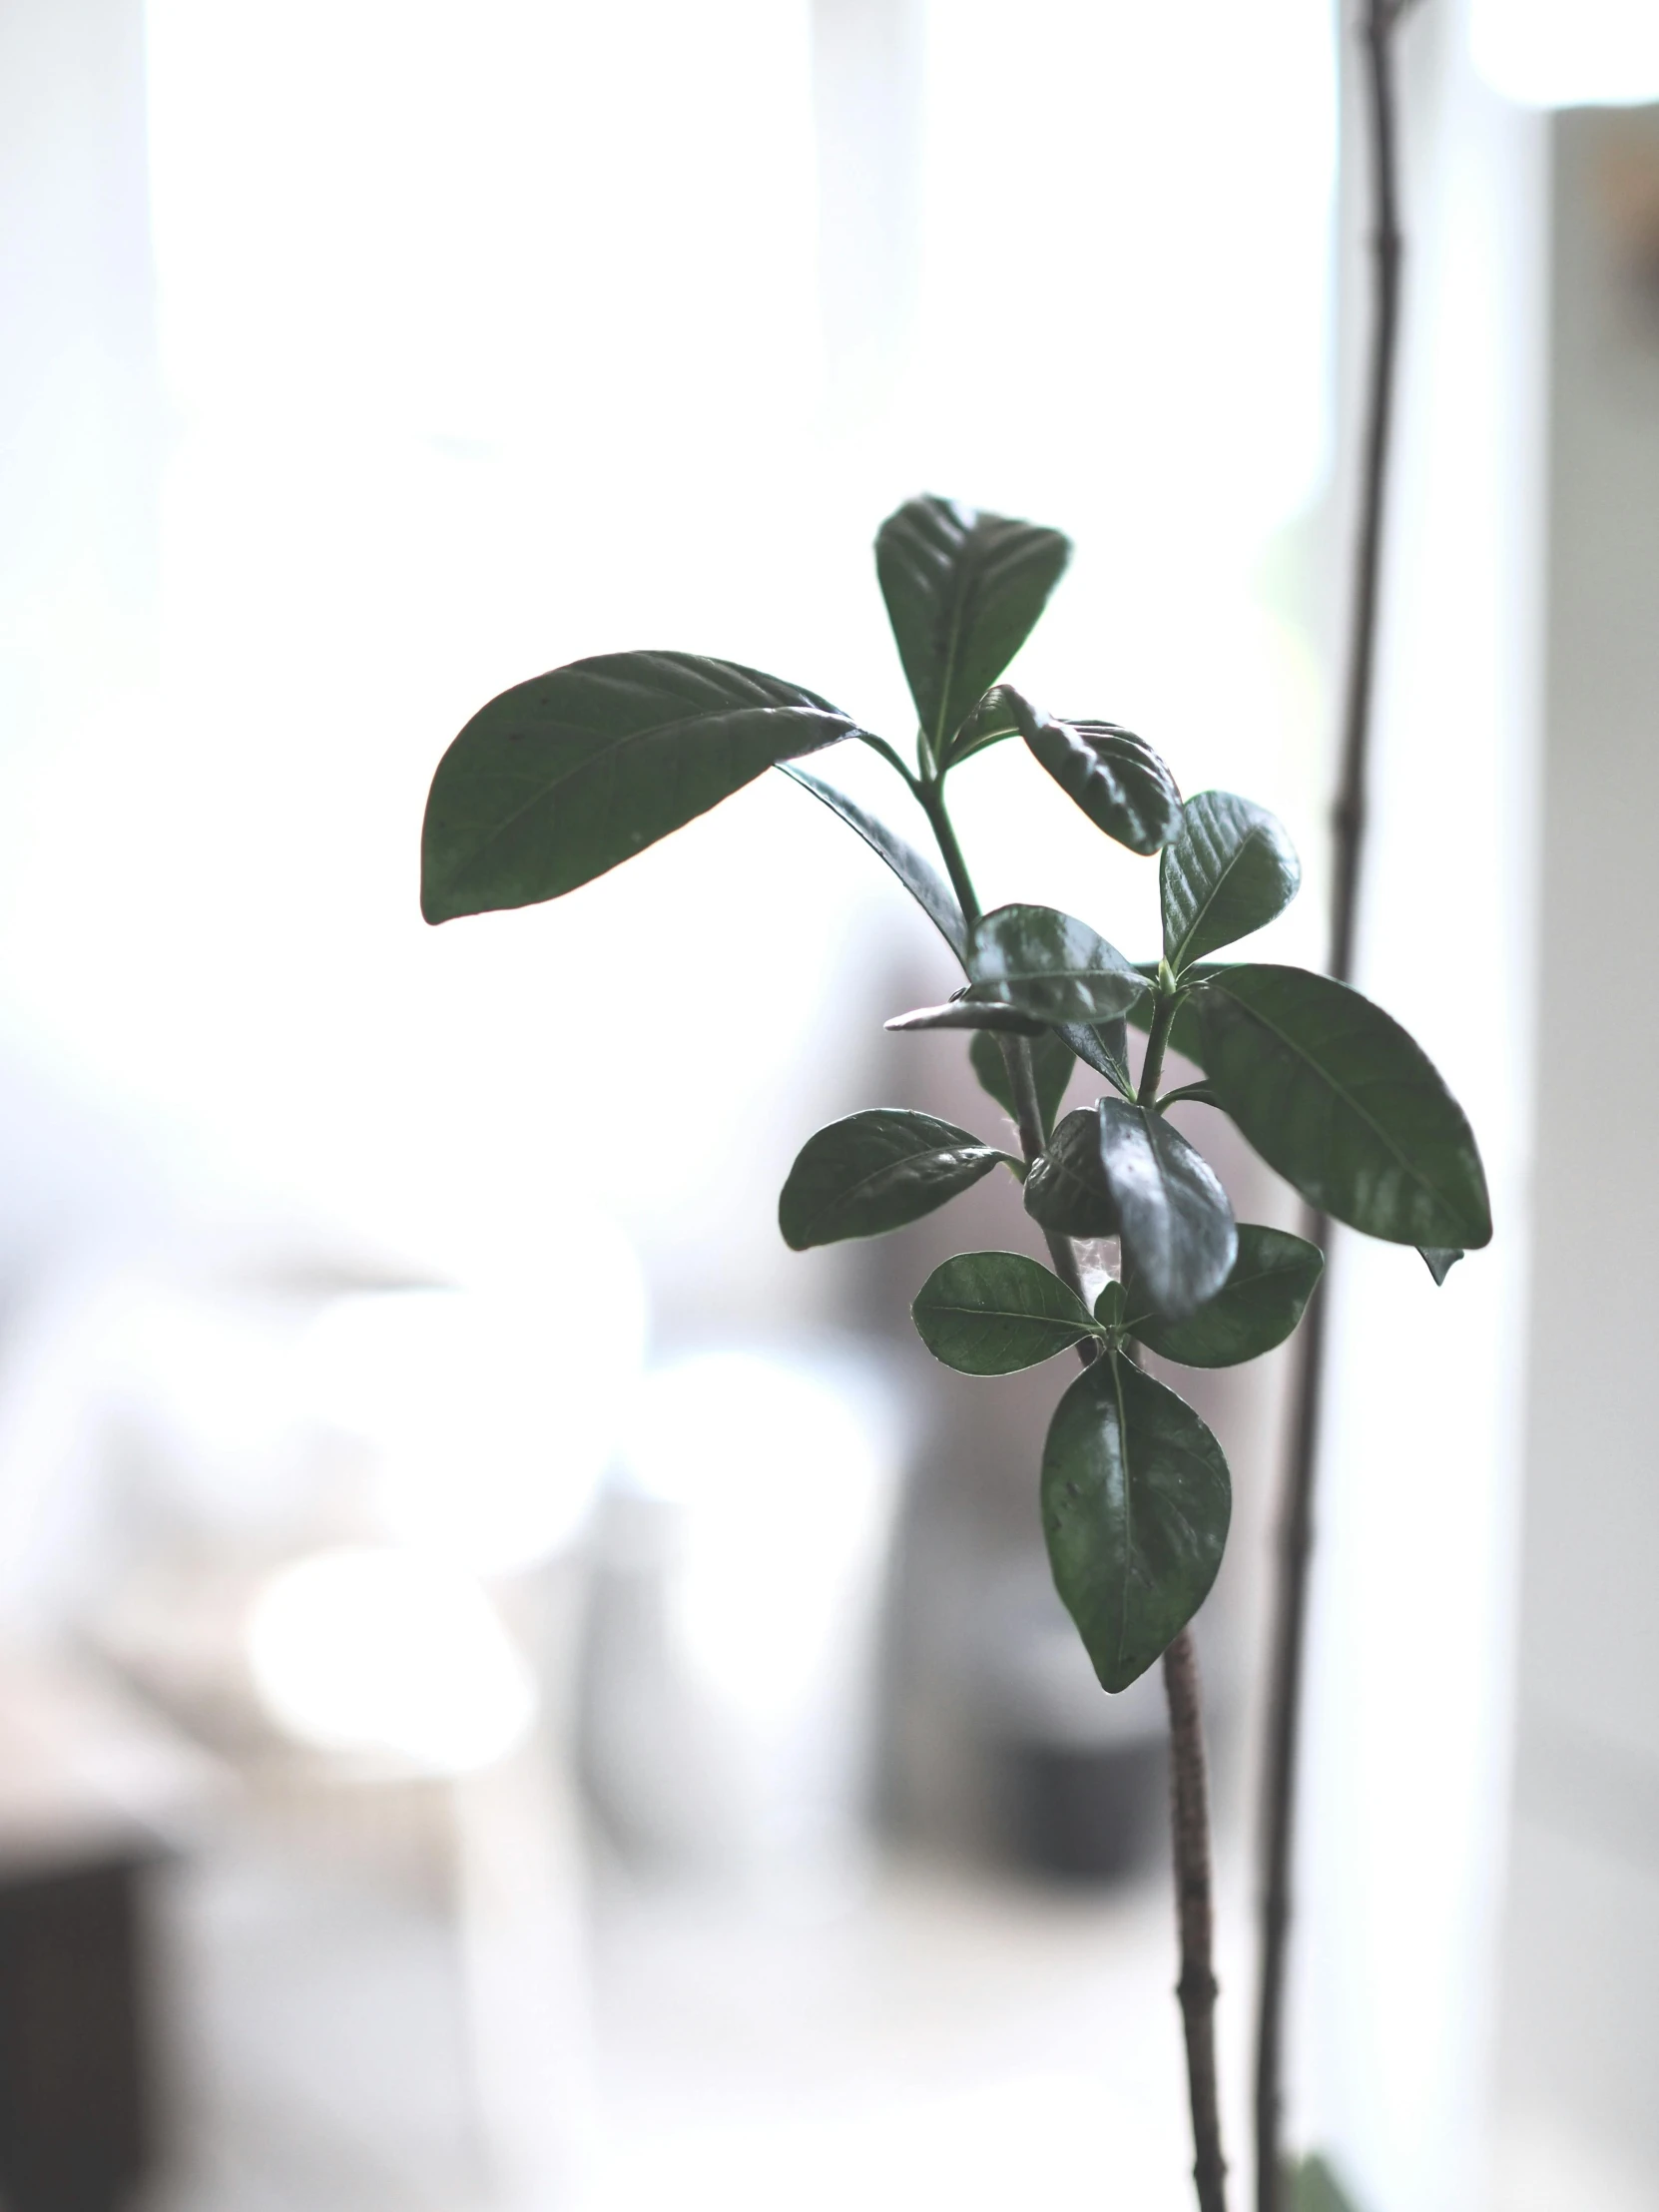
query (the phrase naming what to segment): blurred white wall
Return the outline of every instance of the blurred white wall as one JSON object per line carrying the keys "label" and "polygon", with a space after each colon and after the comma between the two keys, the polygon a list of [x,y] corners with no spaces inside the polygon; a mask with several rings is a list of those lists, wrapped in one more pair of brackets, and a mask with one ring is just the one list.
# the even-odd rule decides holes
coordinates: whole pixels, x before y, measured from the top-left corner
{"label": "blurred white wall", "polygon": [[1659,2021],[1659,1639],[1651,1593],[1659,1522],[1651,1362],[1659,1195],[1649,1160],[1656,1053],[1648,974],[1659,918],[1649,833],[1659,790],[1659,107],[1624,113],[1568,113],[1554,123],[1548,657],[1538,1059],[1537,1267],[1529,1314],[1524,1573],[1520,1583],[1514,1820],[1504,1935],[1499,2092],[1502,2212],[1535,2212],[1566,2201],[1589,2212],[1629,2212],[1659,2201],[1659,2112],[1651,2084]]}
{"label": "blurred white wall", "polygon": [[[1490,1183],[1495,1237],[1436,1289],[1415,1254],[1339,1235],[1332,1270],[1332,1369],[1321,1477],[1296,1945],[1304,1992],[1296,2072],[1300,2138],[1334,2152],[1362,2204],[1380,2212],[1462,2212],[1481,2192],[1507,1803],[1511,1662],[1531,1233],[1544,502],[1545,123],[1498,97],[1471,68],[1464,8],[1413,10],[1400,39],[1405,262],[1397,462],[1386,549],[1370,832],[1357,980],[1418,1036],[1472,1118]],[[1355,362],[1368,281],[1356,175],[1344,237]]]}
{"label": "blurred white wall", "polygon": [[[890,354],[850,415],[821,333],[811,21],[805,4],[548,8],[503,0],[467,12],[359,4],[270,11],[157,0],[147,15],[159,325],[172,427],[162,500],[160,685],[111,712],[56,711],[7,815],[31,826],[12,853],[0,983],[14,1020],[105,1087],[310,1207],[416,1242],[456,1213],[509,1223],[523,1182],[600,1151],[602,1191],[655,1256],[663,1296],[810,1305],[812,1276],[776,1246],[771,1193],[824,1088],[811,1072],[853,1007],[879,931],[915,928],[869,863],[793,792],[766,787],[562,907],[427,932],[413,909],[418,813],[437,753],[484,695],[557,660],[638,641],[698,645],[800,676],[902,732],[906,718],[867,556],[879,514],[923,483],[1067,524],[1081,555],[1029,669],[1043,697],[1144,723],[1191,787],[1219,777],[1276,795],[1316,852],[1317,679],[1294,623],[1255,588],[1263,543],[1315,490],[1326,453],[1323,274],[1332,147],[1324,9],[1293,0],[1249,28],[1219,5],[1179,33],[1130,9],[975,9],[910,16],[898,60],[920,145],[889,160],[912,209],[871,327]],[[1112,857],[1053,794],[1010,804],[1013,765],[990,760],[964,805],[990,896],[1043,880],[1137,939],[1151,930],[1150,871]],[[830,134],[821,205],[846,199]],[[76,624],[60,617],[58,662],[79,657]]]}

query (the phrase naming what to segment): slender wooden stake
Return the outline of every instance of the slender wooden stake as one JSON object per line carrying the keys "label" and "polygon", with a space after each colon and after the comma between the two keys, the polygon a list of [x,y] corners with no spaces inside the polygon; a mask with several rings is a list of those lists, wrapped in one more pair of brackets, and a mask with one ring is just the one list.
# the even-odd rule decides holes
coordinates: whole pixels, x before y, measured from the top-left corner
{"label": "slender wooden stake", "polygon": [[1225,2161],[1222,2150],[1215,2042],[1215,2011],[1218,1985],[1213,1966],[1213,1920],[1207,1773],[1197,1661],[1190,1630],[1184,1629],[1164,1654],[1163,1667],[1171,1730],[1172,1827],[1181,1971],[1177,1986],[1183,2016],[1195,2150],[1194,2176],[1200,2212],[1226,2212]]}
{"label": "slender wooden stake", "polygon": [[[1402,242],[1398,217],[1393,35],[1409,0],[1362,0],[1372,219],[1373,310],[1361,509],[1354,572],[1340,780],[1333,813],[1334,858],[1329,973],[1349,981],[1354,957],[1373,713],[1384,506],[1394,406]],[[1258,2212],[1283,2212],[1287,2197],[1283,2129],[1283,2041],[1302,1687],[1324,1377],[1324,1299],[1316,1299],[1304,1325],[1275,1599],[1266,1756],[1255,2098]],[[1307,1234],[1325,1247],[1330,1223],[1316,1216]]]}

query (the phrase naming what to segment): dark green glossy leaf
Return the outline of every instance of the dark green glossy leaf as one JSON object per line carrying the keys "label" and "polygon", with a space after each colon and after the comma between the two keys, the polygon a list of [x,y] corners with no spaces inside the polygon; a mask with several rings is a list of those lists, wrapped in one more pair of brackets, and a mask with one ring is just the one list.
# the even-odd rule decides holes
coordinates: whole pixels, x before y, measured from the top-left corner
{"label": "dark green glossy leaf", "polygon": [[898,1109],[875,1109],[855,1114],[817,1132],[799,1154],[780,1196],[780,1226],[786,1243],[797,1251],[894,1230],[930,1212],[981,1179],[1007,1156],[961,1129],[924,1114]]}
{"label": "dark green glossy leaf", "polygon": [[1478,1249],[1492,1233],[1481,1163],[1468,1122],[1430,1062],[1400,1025],[1359,993],[1329,978],[1286,966],[1247,964],[1224,969],[1195,996],[1209,1082],[1224,1107],[1256,1150],[1316,1207],[1372,1237],[1425,1248]]}
{"label": "dark green glossy leaf", "polygon": [[[1071,1048],[1052,1030],[1044,1029],[1030,1041],[1033,1075],[1045,1130],[1051,1125],[1076,1063]],[[1015,1120],[1019,1119],[1008,1078],[1005,1054],[995,1035],[982,1029],[971,1039],[970,1062],[983,1089]]]}
{"label": "dark green glossy leaf", "polygon": [[1117,1208],[1126,1262],[1133,1268],[1136,1285],[1156,1313],[1173,1318],[1189,1315],[1220,1291],[1234,1264],[1239,1246],[1231,1205],[1211,1167],[1183,1136],[1157,1112],[1114,1098],[1102,1098],[1097,1107],[1100,1151],[1106,1180]]}
{"label": "dark green glossy leaf", "polygon": [[1182,820],[1182,798],[1168,768],[1152,748],[1132,733],[1108,722],[1064,722],[1033,711],[1021,722],[1021,734],[1034,758],[1098,829],[1131,850],[1145,856],[1157,851],[1176,833]]}
{"label": "dark green glossy leaf", "polygon": [[970,1030],[1022,1036],[1033,1039],[1047,1033],[1044,1024],[1012,1007],[996,1001],[978,1000],[962,997],[933,1006],[914,1009],[888,1019],[883,1025],[888,1031]]}
{"label": "dark green glossy leaf", "polygon": [[1125,1096],[1134,1096],[1128,1060],[1126,1019],[1121,1017],[1113,1022],[1089,1025],[1060,1024],[1057,1032],[1078,1059],[1108,1080]]}
{"label": "dark green glossy leaf", "polygon": [[878,578],[918,718],[936,760],[943,760],[948,741],[1029,636],[1070,556],[1070,542],[1058,531],[971,509],[937,497],[925,496],[908,501],[881,525],[875,545]]}
{"label": "dark green glossy leaf", "polygon": [[957,1256],[941,1265],[928,1279],[911,1308],[915,1327],[930,1352],[942,1363],[962,1373],[984,1376],[1005,1374],[1030,1367],[1069,1349],[1094,1331],[1089,1312],[1067,1285],[1031,1258],[1004,1252],[981,1252]]}
{"label": "dark green glossy leaf", "polygon": [[1129,1324],[1135,1336],[1158,1355],[1190,1367],[1221,1368],[1249,1362],[1276,1348],[1293,1333],[1320,1278],[1324,1262],[1318,1247],[1300,1238],[1263,1226],[1242,1224],[1238,1228],[1238,1255],[1225,1284],[1216,1295],[1185,1319],[1173,1320],[1154,1314],[1136,1314]]}
{"label": "dark green glossy leaf", "polygon": [[1035,1019],[1056,1024],[1092,1024],[1120,1017],[1145,989],[1144,979],[1109,942],[1079,920],[1046,906],[1012,903],[984,915],[971,931],[967,958],[974,998],[1010,1004]]}
{"label": "dark green glossy leaf", "polygon": [[1300,861],[1280,822],[1265,810],[1229,793],[1205,792],[1186,803],[1179,832],[1164,848],[1160,873],[1165,955],[1178,974],[1208,952],[1246,936],[1274,918],[1296,894],[1300,881]]}
{"label": "dark green glossy leaf", "polygon": [[957,900],[946,882],[912,847],[844,794],[789,762],[779,762],[778,769],[845,822],[888,866],[937,928],[957,958],[965,964],[968,930]]}
{"label": "dark green glossy leaf", "polygon": [[1330,2164],[1317,2154],[1304,2159],[1296,2169],[1290,2188],[1290,2212],[1359,2212],[1354,2200],[1341,2186]]}
{"label": "dark green glossy leaf", "polygon": [[469,721],[439,762],[428,799],[422,837],[422,912],[430,922],[558,897],[604,872],[707,811],[782,760],[807,754],[855,734],[855,723],[815,694],[732,663],[672,652],[637,652],[586,659],[514,687],[488,703]]}
{"label": "dark green glossy leaf", "polygon": [[1096,1321],[1103,1327],[1109,1329],[1116,1328],[1123,1322],[1125,1313],[1125,1298],[1123,1285],[1118,1280],[1108,1280],[1097,1297],[1094,1310]]}
{"label": "dark green glossy leaf", "polygon": [[1198,1609],[1213,1584],[1223,1554],[1230,1517],[1230,1480],[1221,1446],[1191,1407],[1120,1356],[1106,1355],[1091,1364],[1061,1397],[1048,1432],[1041,1473],[1042,1518],[1055,1584],[1081,1635],[1100,1681],[1108,1691],[1121,1691],[1153,1664]]}
{"label": "dark green glossy leaf", "polygon": [[1453,1266],[1465,1256],[1462,1250],[1453,1248],[1419,1248],[1420,1254],[1432,1277],[1436,1287],[1441,1287]]}
{"label": "dark green glossy leaf", "polygon": [[1024,1187],[1024,1205],[1031,1218],[1048,1233],[1079,1238],[1109,1237],[1118,1234],[1118,1214],[1101,1159],[1098,1115],[1092,1107],[1066,1114],[1055,1129],[1048,1146],[1028,1170]]}
{"label": "dark green glossy leaf", "polygon": [[983,697],[951,742],[945,765],[953,766],[1006,737],[1019,735],[1038,762],[1098,829],[1143,856],[1157,851],[1180,828],[1182,800],[1168,768],[1154,750],[1136,735],[1107,722],[1062,720],[1033,705],[1011,686],[997,685]]}

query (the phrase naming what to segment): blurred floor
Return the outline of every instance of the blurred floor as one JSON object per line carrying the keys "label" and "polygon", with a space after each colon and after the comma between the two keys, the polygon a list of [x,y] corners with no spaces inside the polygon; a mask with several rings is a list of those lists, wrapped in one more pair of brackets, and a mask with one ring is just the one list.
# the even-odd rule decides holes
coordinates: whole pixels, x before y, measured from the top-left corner
{"label": "blurred floor", "polygon": [[[1157,1878],[1102,1897],[1008,1885],[974,1874],[890,1862],[832,1903],[712,1901],[707,1893],[648,1893],[616,1877],[600,1886],[593,1948],[598,2100],[583,2212],[640,2212],[666,2203],[736,2212],[839,2206],[992,2208],[1090,2189],[1109,2169],[1115,2200],[1148,2212],[1185,2207],[1188,2192],[1169,1897]],[[190,2016],[180,2024],[178,2062],[193,2121],[182,2175],[154,2212],[466,2212],[495,2203],[474,2125],[458,2022],[456,1956],[436,1906],[278,1875],[251,1861],[196,1870],[177,1884],[170,1911]]]}

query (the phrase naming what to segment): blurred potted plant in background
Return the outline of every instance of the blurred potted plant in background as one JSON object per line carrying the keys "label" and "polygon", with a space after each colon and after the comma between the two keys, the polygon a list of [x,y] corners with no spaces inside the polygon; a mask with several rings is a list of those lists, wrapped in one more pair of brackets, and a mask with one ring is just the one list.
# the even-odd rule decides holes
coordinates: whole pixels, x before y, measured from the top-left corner
{"label": "blurred potted plant in background", "polygon": [[[962,1253],[935,1270],[916,1295],[913,1320],[928,1351],[964,1376],[994,1378],[1073,1351],[1082,1369],[1060,1394],[1033,1472],[1053,1577],[1106,1693],[1119,1692],[1161,1660],[1169,1705],[1182,2002],[1201,2212],[1226,2203],[1216,2076],[1208,1793],[1198,1679],[1189,1624],[1216,1580],[1231,1517],[1229,1472],[1219,1441],[1180,1394],[1142,1371],[1141,1350],[1192,1369],[1237,1365],[1269,1353],[1295,1331],[1324,1265],[1314,1243],[1235,1218],[1218,1176],[1167,1115],[1183,1099],[1222,1113],[1317,1212],[1381,1240],[1420,1249],[1436,1272],[1491,1235],[1483,1172],[1467,1121],[1424,1054],[1390,1016],[1344,983],[1296,967],[1213,958],[1276,917],[1298,890],[1299,862],[1281,824],[1252,801],[1214,790],[1183,801],[1170,770],[1144,740],[1106,721],[1055,718],[998,680],[1040,616],[1071,551],[1060,532],[923,496],[890,515],[875,540],[878,577],[919,722],[912,760],[814,692],[728,662],[675,652],[626,652],[580,661],[509,689],[474,715],[438,764],[422,833],[422,910],[430,922],[543,901],[579,888],[776,767],[841,819],[892,870],[950,946],[964,981],[946,1004],[896,1014],[891,1029],[964,1031],[979,1084],[1011,1120],[1018,1146],[907,1109],[875,1107],[824,1128],[802,1148],[779,1202],[784,1239],[797,1251],[897,1229],[1001,1173],[1050,1264],[1013,1250]],[[1157,954],[1133,961],[1085,920],[1032,903],[982,911],[946,801],[949,779],[991,745],[1016,741],[1107,837],[1159,862],[1163,941]],[[945,873],[799,761],[849,740],[873,748],[923,810]],[[1077,1063],[1101,1079],[1094,1104],[1055,1118]],[[1201,1071],[1198,1083],[1163,1087],[1171,1048]]]}

